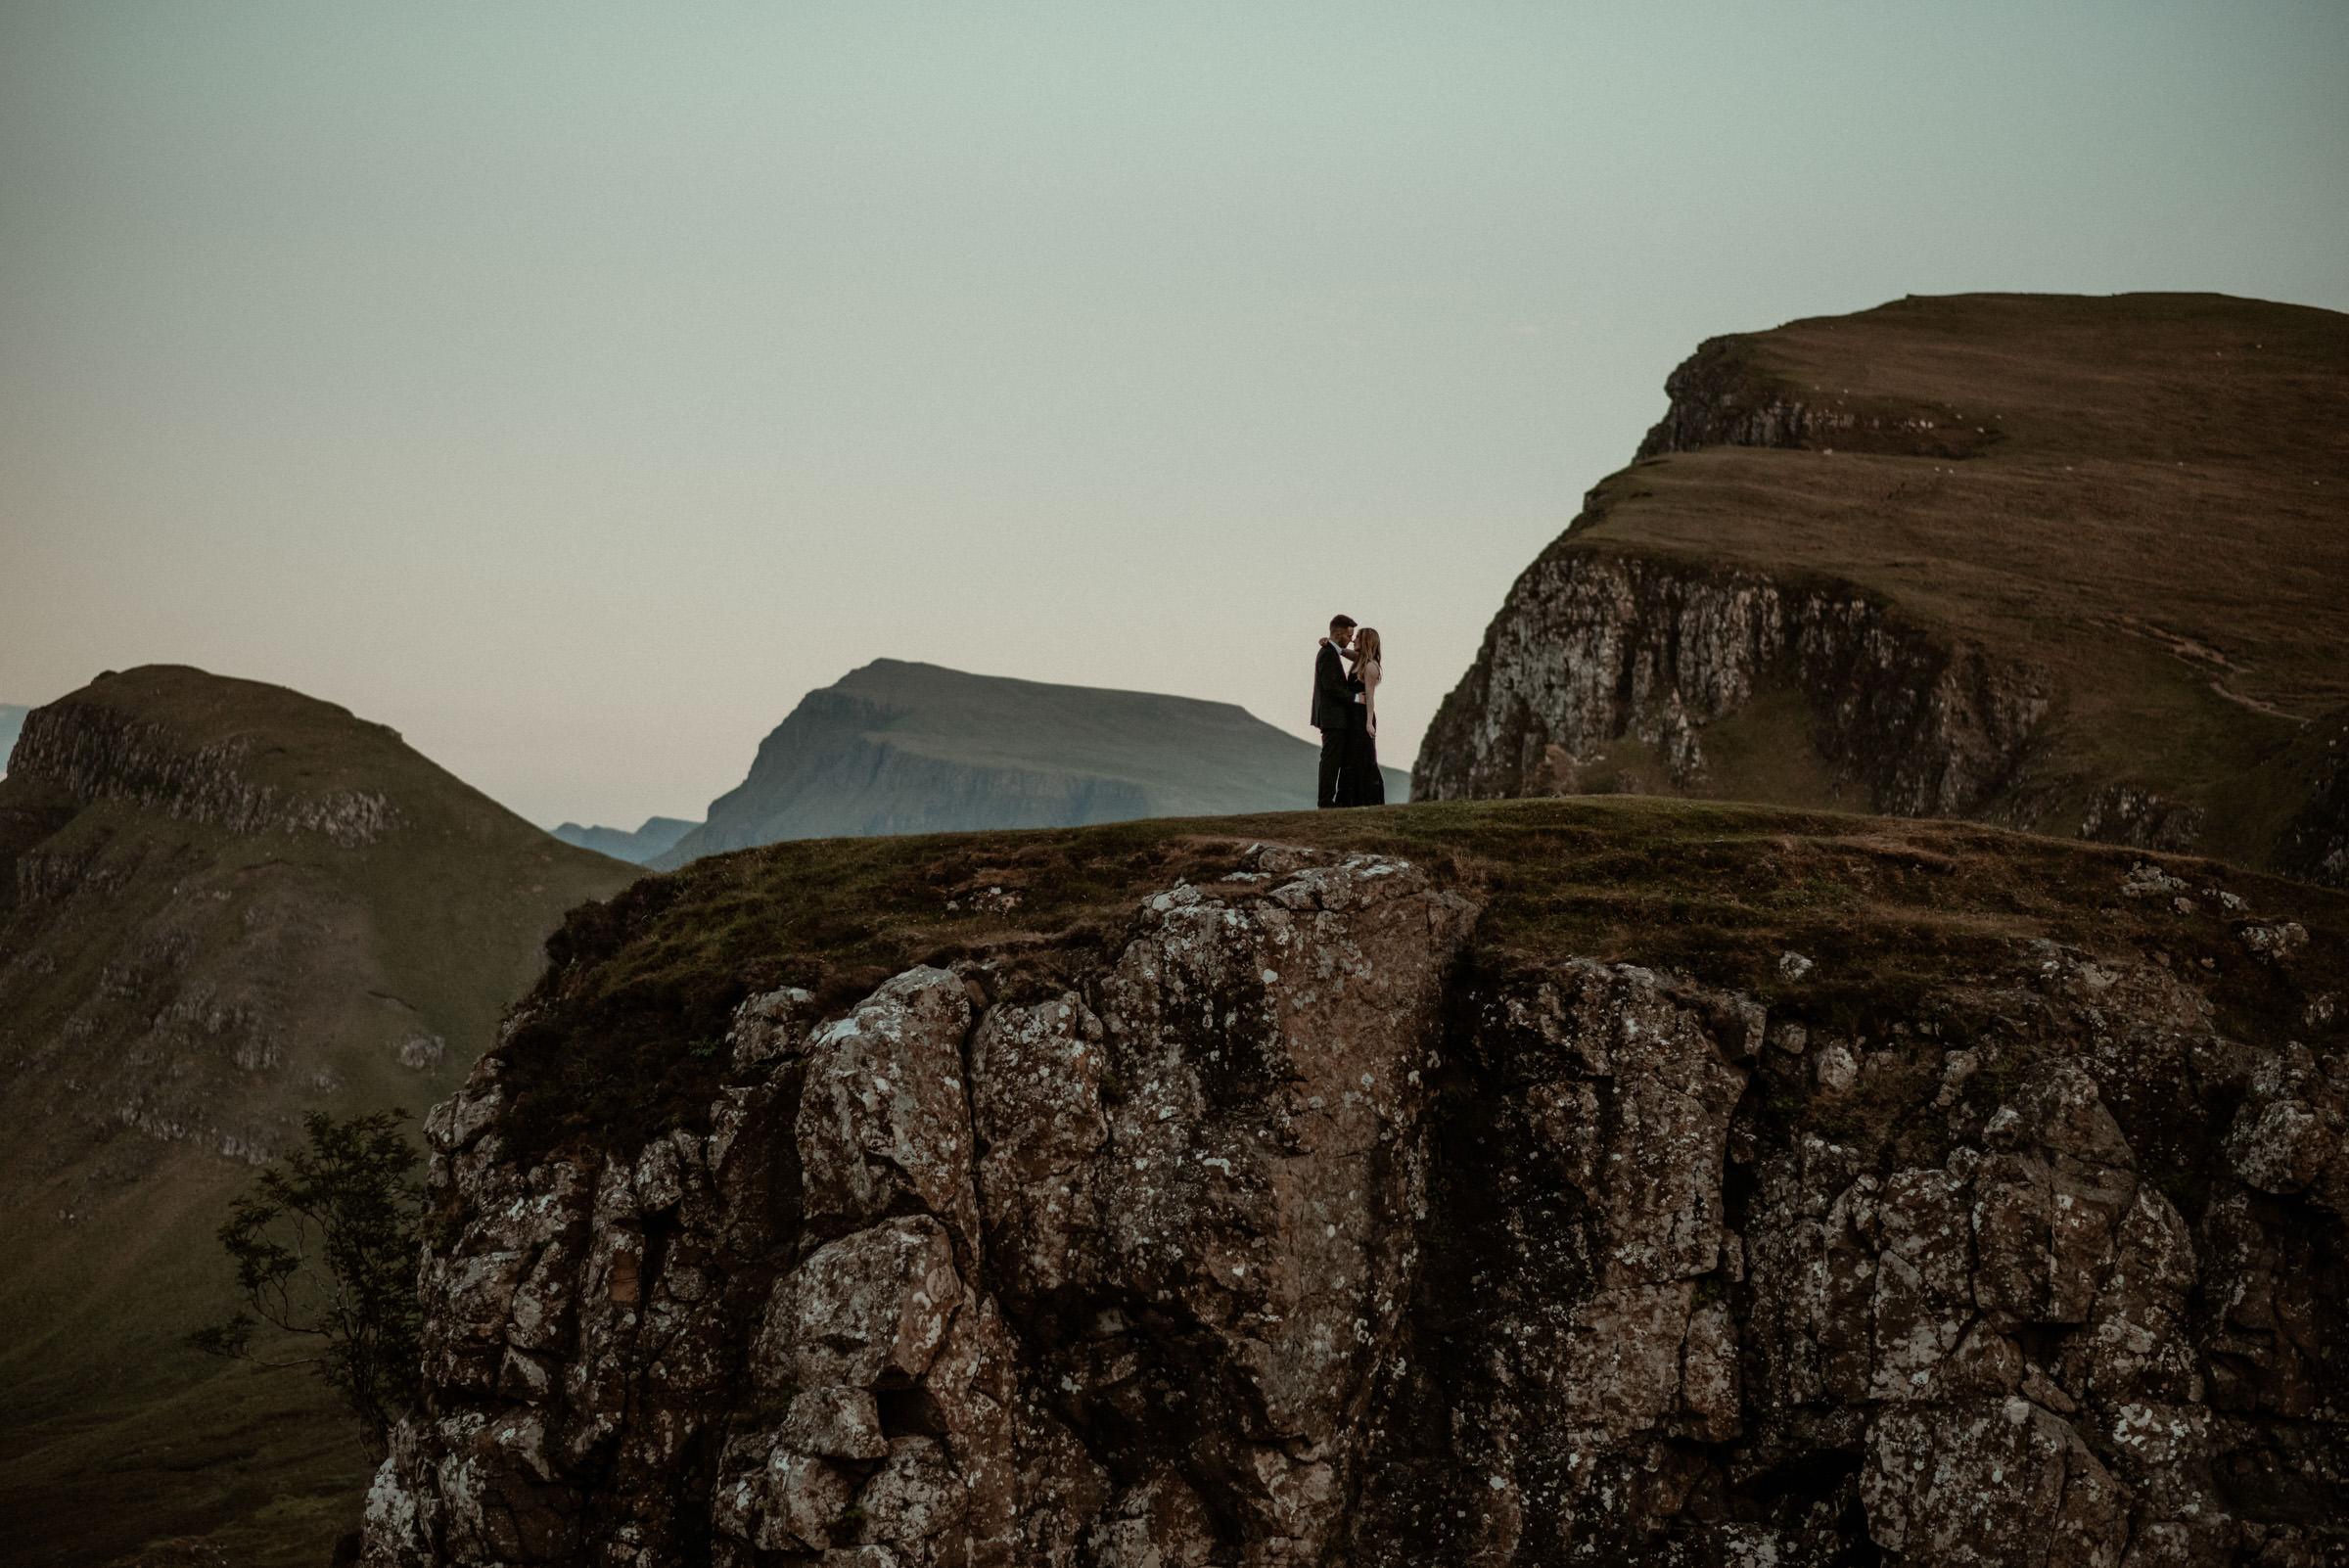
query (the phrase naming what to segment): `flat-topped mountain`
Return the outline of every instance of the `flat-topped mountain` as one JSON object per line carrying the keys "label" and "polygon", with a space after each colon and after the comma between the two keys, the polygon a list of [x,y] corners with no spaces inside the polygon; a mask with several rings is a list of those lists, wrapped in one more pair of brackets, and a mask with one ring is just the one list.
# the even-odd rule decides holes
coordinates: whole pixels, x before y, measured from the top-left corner
{"label": "flat-topped mountain", "polygon": [[456,1084],[541,962],[540,943],[568,908],[630,882],[635,868],[559,843],[410,750],[393,731],[290,690],[171,666],[111,673],[28,715],[0,794],[0,1311],[11,1327],[0,1350],[0,1502],[12,1562],[101,1563],[152,1537],[220,1530],[269,1507],[272,1536],[235,1543],[237,1561],[261,1562],[290,1540],[319,1561],[348,1509],[356,1434],[323,1391],[301,1373],[255,1373],[180,1349],[180,1336],[229,1312],[232,1269],[213,1238],[230,1195],[299,1135],[301,1112],[424,1107]]}
{"label": "flat-topped mountain", "polygon": [[644,864],[668,850],[700,823],[654,815],[633,831],[565,822],[549,831],[560,841],[634,864]]}
{"label": "flat-topped mountain", "polygon": [[[881,659],[807,696],[762,743],[745,783],[712,803],[707,823],[650,863],[671,868],[704,854],[791,839],[1077,825],[1157,816],[1247,813],[1313,806],[1316,748],[1230,705],[1166,695],[1062,685],[972,674],[924,664]],[[1389,769],[1389,799],[1404,799],[1404,775]]]}
{"label": "flat-topped mountain", "polygon": [[2349,877],[2349,315],[2210,295],[1981,296],[1924,299],[1709,342],[1669,379],[1670,408],[1629,468],[1607,479],[1510,590],[1476,661],[1432,723],[1413,771],[1417,795],[1437,799],[1620,790],[1690,794],[1991,820],[2059,834],[2196,851],[2327,880]]}

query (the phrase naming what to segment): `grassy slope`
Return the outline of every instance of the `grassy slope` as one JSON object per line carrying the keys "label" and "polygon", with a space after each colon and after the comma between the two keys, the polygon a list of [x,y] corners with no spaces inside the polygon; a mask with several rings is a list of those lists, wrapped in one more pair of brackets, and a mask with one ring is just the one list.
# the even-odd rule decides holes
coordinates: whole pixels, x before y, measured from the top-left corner
{"label": "grassy slope", "polygon": [[[544,1146],[629,1144],[657,1127],[698,1119],[722,1065],[714,1044],[741,995],[788,982],[812,987],[828,1008],[841,1012],[887,974],[915,962],[992,957],[1049,989],[1086,951],[1113,945],[1139,893],[1229,865],[1232,848],[1257,839],[1400,853],[1424,860],[1487,904],[1469,961],[1498,971],[1574,954],[1676,968],[1753,992],[1786,1014],[1848,1030],[1878,1031],[1931,986],[2016,963],[2019,943],[2045,938],[2097,951],[2159,951],[2214,989],[2223,1027],[2273,1038],[2301,1028],[2301,998],[2267,966],[2250,961],[2207,898],[2190,917],[2118,892],[2131,865],[2148,858],[2243,898],[2262,918],[2299,920],[2312,934],[2302,975],[2349,973],[2349,896],[2194,860],[2017,834],[1976,825],[1625,797],[1398,806],[1366,810],[1142,822],[1065,830],[788,843],[706,859],[578,914],[555,940],[556,951],[584,961],[541,986],[538,1020],[505,1050],[514,1084]],[[972,912],[969,893],[992,886],[1018,893],[1020,906],[1003,913]],[[1777,958],[1790,947],[1819,961],[1799,986],[1780,975]]]}
{"label": "grassy slope", "polygon": [[[173,729],[192,747],[245,734],[260,743],[242,770],[257,781],[296,791],[383,790],[408,822],[374,846],[345,850],[312,833],[238,836],[119,802],[85,805],[44,842],[46,850],[89,853],[92,879],[118,870],[123,880],[101,903],[73,902],[38,926],[10,926],[11,957],[33,947],[57,968],[46,978],[16,965],[0,988],[0,1027],[9,1041],[0,1176],[0,1313],[13,1326],[0,1356],[0,1515],[13,1522],[12,1562],[95,1564],[158,1536],[218,1533],[239,1562],[315,1562],[353,1520],[365,1463],[346,1422],[303,1375],[231,1367],[178,1349],[181,1334],[230,1310],[229,1277],[210,1234],[252,1170],[205,1149],[104,1130],[105,1112],[34,1060],[77,1017],[99,1026],[74,1039],[90,1088],[130,1042],[134,1024],[91,1004],[98,974],[152,932],[190,939],[179,988],[253,986],[239,950],[256,929],[289,922],[300,928],[259,1000],[298,1024],[282,1069],[233,1082],[221,1119],[287,1130],[312,1106],[343,1114],[398,1103],[417,1113],[460,1080],[510,999],[530,984],[543,937],[567,907],[623,887],[636,869],[559,844],[405,747],[392,732],[284,689],[161,668],[114,676],[75,696]],[[423,1072],[398,1065],[388,1045],[418,1033],[447,1039],[448,1057]],[[0,807],[23,807],[48,787],[20,774],[0,783]]]}
{"label": "grassy slope", "polygon": [[[2349,315],[2213,296],[1966,297],[1907,300],[1853,316],[1803,321],[1738,340],[1754,376],[1789,401],[1875,418],[1923,418],[1972,434],[1976,454],[1960,459],[1865,452],[1719,447],[1647,459],[1606,481],[1568,548],[1652,552],[1855,582],[1960,634],[2045,665],[2065,694],[2036,777],[2130,778],[2211,807],[2207,850],[2255,861],[2297,798],[2296,722],[2349,705]],[[2060,833],[2076,825],[2087,788],[2051,795],[2037,824]],[[1730,776],[1723,791],[1788,800],[1769,778]],[[1769,752],[1800,742],[1799,714],[1794,726],[1767,724]]]}

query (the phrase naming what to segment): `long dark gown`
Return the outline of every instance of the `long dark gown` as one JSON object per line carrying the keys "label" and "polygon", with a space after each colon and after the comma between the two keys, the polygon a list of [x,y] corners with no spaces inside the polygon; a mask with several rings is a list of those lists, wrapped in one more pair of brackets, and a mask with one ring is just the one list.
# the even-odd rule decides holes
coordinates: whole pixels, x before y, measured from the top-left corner
{"label": "long dark gown", "polygon": [[[1369,732],[1366,708],[1358,701],[1352,706],[1336,803],[1341,807],[1380,806],[1386,804],[1383,776],[1377,761],[1375,739]],[[1362,683],[1358,677],[1348,682],[1359,696]]]}

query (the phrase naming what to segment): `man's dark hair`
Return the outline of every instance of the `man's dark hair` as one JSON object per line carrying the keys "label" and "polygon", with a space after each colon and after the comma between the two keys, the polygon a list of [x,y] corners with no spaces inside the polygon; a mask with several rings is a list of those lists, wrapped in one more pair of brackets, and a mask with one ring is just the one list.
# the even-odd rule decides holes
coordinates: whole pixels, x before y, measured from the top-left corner
{"label": "man's dark hair", "polygon": [[1354,619],[1342,614],[1333,617],[1329,623],[1330,629],[1353,628],[1358,624]]}

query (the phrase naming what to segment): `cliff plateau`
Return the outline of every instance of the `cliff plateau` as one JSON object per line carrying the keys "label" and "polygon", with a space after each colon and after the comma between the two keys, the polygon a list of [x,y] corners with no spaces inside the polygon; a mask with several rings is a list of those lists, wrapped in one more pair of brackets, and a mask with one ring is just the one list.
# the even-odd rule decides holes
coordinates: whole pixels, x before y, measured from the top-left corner
{"label": "cliff plateau", "polygon": [[1413,770],[1415,798],[1448,799],[1614,791],[1684,794],[1988,820],[2043,832],[2215,854],[2338,885],[2349,876],[2349,799],[2341,773],[2349,688],[2349,316],[2215,296],[1910,298],[1869,311],[1711,341],[1667,380],[1670,407],[1629,467],[1592,489],[1583,511],[1513,585],[1475,662],[1433,721]]}
{"label": "cliff plateau", "polygon": [[709,859],[576,915],[550,945],[553,964],[461,1091],[432,1113],[429,1404],[403,1425],[369,1497],[368,1564],[2318,1564],[2348,1548],[2349,903],[2339,895],[2192,860],[2018,837],[1986,828],[1657,803],[1517,802],[1285,818],[1278,843],[1190,824],[805,846]]}
{"label": "cliff plateau", "polygon": [[[648,863],[668,870],[704,854],[792,839],[1087,824],[1156,816],[1227,815],[1313,806],[1317,749],[1231,705],[1177,697],[982,676],[921,664],[881,659],[807,696],[764,741],[744,784],[712,803],[706,823]],[[1389,799],[1401,801],[1409,787],[1400,770],[1387,769]]]}
{"label": "cliff plateau", "polygon": [[230,1311],[234,1272],[212,1237],[232,1193],[299,1135],[300,1113],[425,1106],[462,1081],[507,999],[530,983],[543,938],[572,904],[618,891],[635,870],[559,844],[418,756],[388,729],[282,688],[173,666],[115,672],[28,715],[0,792],[0,1303],[10,1328],[0,1355],[0,1509],[12,1563],[101,1563],[157,1536],[214,1535],[243,1563],[318,1560],[344,1530],[352,1475],[367,1468],[346,1418],[302,1373],[257,1373],[187,1352],[180,1337]]}

